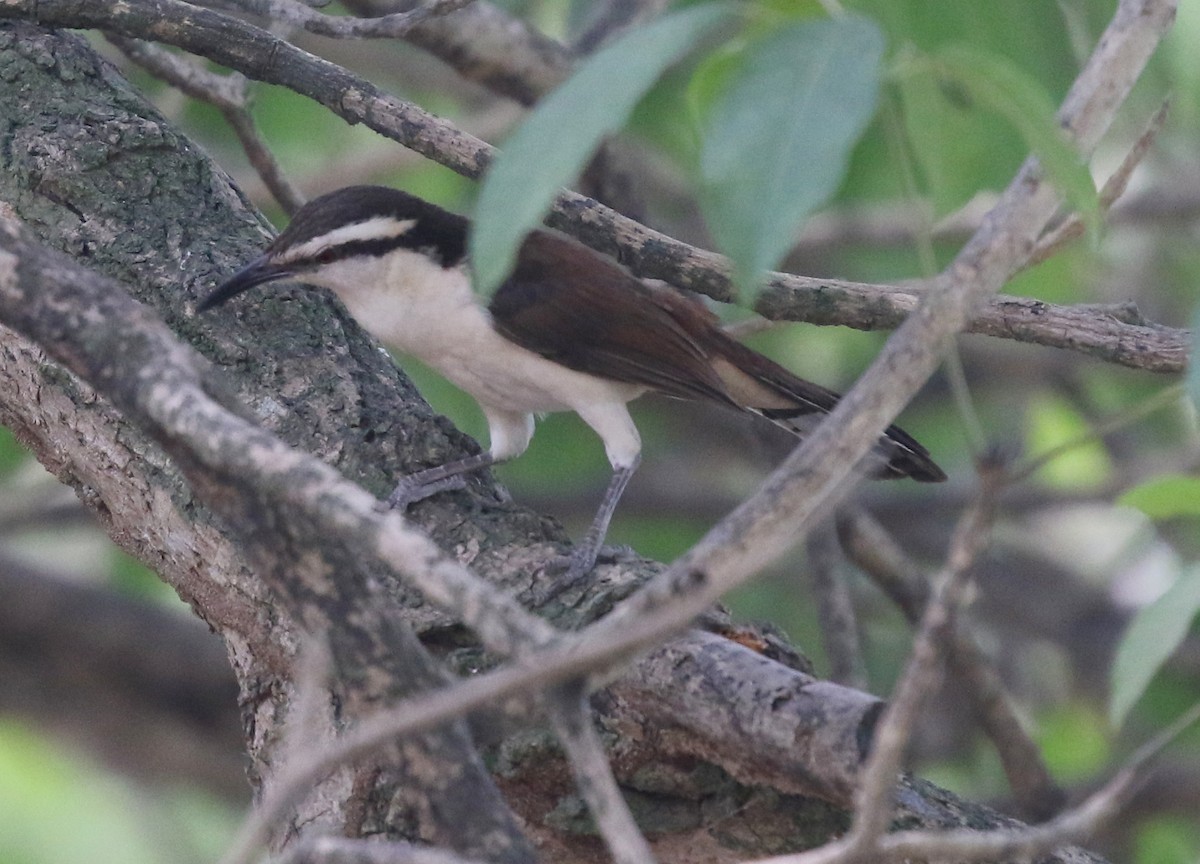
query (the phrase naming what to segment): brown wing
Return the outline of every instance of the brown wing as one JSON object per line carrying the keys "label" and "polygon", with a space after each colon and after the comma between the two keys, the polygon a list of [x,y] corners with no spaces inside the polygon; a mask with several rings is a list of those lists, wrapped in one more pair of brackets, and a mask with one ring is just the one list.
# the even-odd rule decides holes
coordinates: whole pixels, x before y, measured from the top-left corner
{"label": "brown wing", "polygon": [[[707,308],[673,290],[652,291],[611,260],[564,236],[538,230],[525,241],[515,271],[497,292],[489,306],[497,331],[519,345],[573,369],[604,378],[642,385],[679,398],[706,399],[755,413],[802,437],[837,404],[839,394],[803,379],[726,335]],[[911,477],[928,483],[946,478],[922,446],[896,425],[886,429],[875,448],[881,461],[874,471],[879,477]]]}
{"label": "brown wing", "polygon": [[642,385],[679,398],[704,398],[735,405],[712,366],[703,334],[714,327],[706,310],[675,293],[651,291],[617,264],[566,237],[538,230],[525,240],[515,271],[496,293],[489,307],[497,331],[519,345],[567,367],[603,378]]}

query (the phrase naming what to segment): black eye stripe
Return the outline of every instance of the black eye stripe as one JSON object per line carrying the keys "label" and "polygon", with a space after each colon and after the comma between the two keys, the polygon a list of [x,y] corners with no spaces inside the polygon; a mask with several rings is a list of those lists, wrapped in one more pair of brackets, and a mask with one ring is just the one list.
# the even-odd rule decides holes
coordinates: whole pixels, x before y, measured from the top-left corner
{"label": "black eye stripe", "polygon": [[[325,248],[316,253],[310,260],[313,265],[323,265],[356,257],[380,257],[398,249],[408,249],[426,254],[445,268],[457,265],[463,260],[465,253],[465,246],[463,241],[452,238],[437,238],[431,242],[413,238],[407,234],[397,237],[391,237],[368,240],[356,240]],[[307,262],[297,261],[296,266],[302,266]]]}
{"label": "black eye stripe", "polygon": [[294,266],[324,264],[355,256],[379,256],[400,248],[423,252],[446,268],[461,263],[465,256],[467,222],[464,217],[443,210],[418,198],[393,189],[360,186],[346,188],[315,199],[298,212],[291,225],[273,243],[271,249],[285,259],[288,249],[297,249],[306,243],[344,227],[383,218],[412,223],[411,228],[399,235],[353,240],[318,250],[301,261],[292,262]]}

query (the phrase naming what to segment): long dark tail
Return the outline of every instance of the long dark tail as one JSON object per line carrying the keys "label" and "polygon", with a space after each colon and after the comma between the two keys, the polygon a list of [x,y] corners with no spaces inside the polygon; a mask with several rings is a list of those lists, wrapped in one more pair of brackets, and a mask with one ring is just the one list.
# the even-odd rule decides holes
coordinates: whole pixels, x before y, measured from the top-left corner
{"label": "long dark tail", "polygon": [[[932,459],[927,449],[901,428],[892,424],[882,434],[874,447],[877,458],[871,475],[881,479],[896,479],[908,477],[921,482],[941,482],[947,479],[946,474]],[[818,423],[825,411],[815,412],[807,408],[781,409],[764,409],[750,408],[755,412],[802,438]]]}
{"label": "long dark tail", "polygon": [[[837,393],[796,376],[786,369],[729,337],[721,347],[726,363],[719,364],[717,371],[736,401],[745,409],[762,416],[802,438],[834,407],[840,398]],[[927,449],[901,428],[893,425],[884,430],[875,447],[876,459],[872,475],[882,479],[910,478],[922,482],[941,482],[947,479],[946,474],[932,459]]]}

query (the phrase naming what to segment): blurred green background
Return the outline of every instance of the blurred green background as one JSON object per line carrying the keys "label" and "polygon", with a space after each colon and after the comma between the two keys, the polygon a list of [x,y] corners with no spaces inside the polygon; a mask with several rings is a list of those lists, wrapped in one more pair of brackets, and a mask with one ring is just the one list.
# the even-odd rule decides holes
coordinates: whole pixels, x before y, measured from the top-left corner
{"label": "blurred green background", "polygon": [[[1006,494],[969,617],[972,631],[995,657],[1056,778],[1077,797],[1200,695],[1200,642],[1194,628],[1118,731],[1107,720],[1112,655],[1132,613],[1158,597],[1200,551],[1196,513],[1155,520],[1116,501],[1126,491],[1159,475],[1194,473],[1200,451],[1193,406],[1183,399],[1075,447]],[[887,81],[874,121],[857,147],[839,195],[801,232],[786,269],[863,281],[894,281],[924,276],[953,257],[975,215],[1011,178],[1028,149],[1010,122],[944,81],[924,92],[912,81],[911,62],[948,46],[968,46],[1022,69],[1057,105],[1116,5],[1112,0],[1010,0],[1000,4],[957,0],[853,0],[844,5],[876,20],[888,36]],[[208,861],[220,852],[248,799],[248,790],[223,777],[132,775],[118,751],[99,746],[74,723],[47,723],[35,682],[21,680],[21,693],[0,716],[0,863]],[[1184,0],[1178,21],[1092,164],[1101,181],[1113,170],[1168,92],[1173,100],[1169,119],[1098,244],[1079,242],[1014,280],[1005,292],[1060,303],[1136,303],[1147,319],[1182,328],[1193,319],[1200,275],[1200,1]],[[1122,415],[1176,382],[1174,378],[1121,368],[1062,351],[971,336],[960,339],[961,366],[985,441],[976,441],[944,375],[935,378],[901,419],[953,478],[943,488],[874,483],[858,497],[918,561],[934,568],[974,484],[973,460],[981,443],[1031,458]],[[663,561],[676,556],[755,487],[791,445],[786,434],[720,411],[647,398],[634,409],[645,443],[643,464],[617,514],[609,539]],[[0,429],[0,567],[30,566],[46,578],[102,590],[131,603],[163,605],[182,620],[191,615],[149,571],[113,549],[79,504]],[[308,197],[357,181],[397,185],[457,210],[470,210],[473,184],[287,91],[255,85],[254,117],[286,170]],[[639,188],[648,224],[687,241],[709,246],[687,179],[693,130],[685,103],[692,61],[672,71],[642,103],[617,143]],[[309,37],[300,43],[492,142],[501,143],[524,109],[458,78],[451,69],[403,42],[342,44]],[[1178,743],[1128,815],[1092,845],[1115,859],[1157,864],[1200,861],[1200,733]],[[572,415],[543,420],[528,454],[496,472],[517,500],[555,516],[577,537],[586,525],[610,473],[598,440]],[[966,797],[1006,806],[1007,786],[997,760],[951,682],[929,712],[913,751],[914,770]],[[788,324],[753,335],[749,342],[804,377],[844,390],[869,362],[887,334]],[[768,620],[788,633],[822,671],[827,668],[803,548],[727,601],[740,617]],[[179,127],[203,145],[279,226],[285,222],[217,113],[131,67],[97,36],[96,43]],[[911,631],[880,591],[847,565],[871,692],[887,694],[906,654]],[[409,360],[401,363],[433,406],[482,442],[487,432],[474,402]],[[499,4],[553,36],[568,40],[586,15],[587,3],[543,0]],[[816,4],[777,2],[780,12],[812,11]],[[61,830],[64,809],[85,829]],[[724,309],[729,321],[746,317],[744,310]],[[19,653],[0,668],[17,670]]]}

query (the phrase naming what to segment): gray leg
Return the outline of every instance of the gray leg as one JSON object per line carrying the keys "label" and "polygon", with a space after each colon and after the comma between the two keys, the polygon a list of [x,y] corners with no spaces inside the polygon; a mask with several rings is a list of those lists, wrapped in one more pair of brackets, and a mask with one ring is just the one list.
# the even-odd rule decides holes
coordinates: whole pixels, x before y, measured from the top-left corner
{"label": "gray leg", "polygon": [[640,463],[640,455],[632,465],[618,469],[614,472],[599,508],[585,536],[575,547],[570,557],[567,572],[550,585],[540,600],[547,601],[575,585],[590,573],[594,567],[616,507],[629,481]]}
{"label": "gray leg", "polygon": [[398,509],[403,512],[411,505],[442,491],[461,489],[465,487],[466,482],[463,474],[482,469],[492,465],[494,460],[489,451],[419,471],[402,478],[387,499],[385,504],[381,502],[380,509]]}

